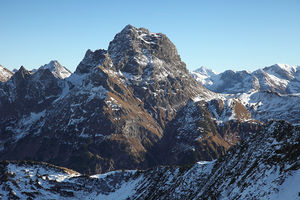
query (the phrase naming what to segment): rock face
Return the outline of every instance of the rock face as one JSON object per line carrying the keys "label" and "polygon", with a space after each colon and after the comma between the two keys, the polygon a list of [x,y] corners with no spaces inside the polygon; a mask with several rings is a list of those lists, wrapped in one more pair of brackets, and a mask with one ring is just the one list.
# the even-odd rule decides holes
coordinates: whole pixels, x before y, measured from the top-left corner
{"label": "rock face", "polygon": [[210,162],[199,162],[190,166],[176,167],[166,166],[145,170],[117,171],[91,176],[82,175],[72,170],[38,162],[0,162],[0,197],[4,199],[24,199],[28,198],[37,199],[111,199],[116,198],[121,200],[130,199],[231,199],[295,199],[299,198],[300,158],[300,128],[283,121],[269,123],[261,132],[254,133],[239,145],[231,149],[220,159]]}
{"label": "rock face", "polygon": [[109,45],[108,51],[116,71],[120,71],[127,80],[127,84],[133,88],[135,95],[143,101],[148,112],[164,126],[166,122],[170,120],[175,116],[176,110],[184,106],[189,98],[192,98],[200,95],[203,98],[208,98],[214,94],[207,90],[197,83],[191,78],[185,65],[181,60],[173,43],[163,34],[152,33],[143,28],[138,29],[128,24],[120,33],[116,35],[113,41]]}
{"label": "rock face", "polygon": [[207,73],[208,69],[204,69],[202,68],[191,73],[196,80],[197,80],[210,90],[224,94],[224,98],[228,99],[233,98],[238,100],[250,111],[252,118],[261,121],[266,121],[272,119],[283,119],[296,124],[300,123],[299,103],[300,99],[299,93],[300,89],[300,78],[299,74],[300,72],[299,67],[281,64],[276,64],[253,72],[241,71],[236,72],[228,70],[220,74],[212,73]]}
{"label": "rock face", "polygon": [[[229,147],[236,144],[250,133],[259,129],[260,124],[252,120],[249,111],[236,99],[227,99],[205,88],[191,76],[180,58],[174,45],[164,34],[152,33],[146,29],[138,28],[128,25],[111,41],[107,50],[87,51],[83,59],[79,64],[75,72],[65,79],[62,75],[61,66],[55,61],[38,69],[35,73],[31,73],[22,67],[10,80],[0,86],[0,125],[0,159],[33,160],[44,161],[54,164],[74,169],[83,173],[99,173],[119,169],[126,169],[147,168],[163,164],[181,164],[194,163],[198,159],[212,160],[224,154]],[[170,156],[166,160],[162,155]]]}
{"label": "rock face", "polygon": [[1,65],[0,66],[0,82],[5,82],[10,79],[13,74],[13,72],[12,72],[6,68]]}
{"label": "rock face", "polygon": [[191,164],[198,160],[212,160],[221,156],[232,146],[240,142],[240,140],[249,136],[249,133],[259,131],[261,127],[261,123],[251,120],[250,113],[246,110],[238,110],[239,104],[233,105],[228,105],[228,101],[225,101],[225,106],[223,100],[219,99],[214,99],[207,101],[202,100],[197,102],[190,101],[179,111],[178,111],[176,116],[167,126],[164,131],[164,136],[155,148],[154,151],[156,151],[160,159],[160,163],[165,165],[176,164]]}

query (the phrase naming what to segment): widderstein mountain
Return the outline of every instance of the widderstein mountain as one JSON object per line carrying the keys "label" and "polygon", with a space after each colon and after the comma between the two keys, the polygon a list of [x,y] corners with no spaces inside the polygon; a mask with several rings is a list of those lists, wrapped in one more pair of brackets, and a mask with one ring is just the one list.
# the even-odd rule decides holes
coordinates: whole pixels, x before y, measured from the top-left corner
{"label": "widderstein mountain", "polygon": [[144,169],[160,165],[192,164],[199,160],[212,160],[220,157],[233,145],[237,144],[250,133],[261,129],[262,123],[252,119],[251,114],[243,104],[237,99],[226,98],[205,88],[189,73],[184,62],[182,62],[174,44],[164,34],[151,32],[144,28],[136,28],[128,24],[110,43],[107,50],[88,50],[73,75],[56,61],[52,61],[36,70],[29,71],[22,67],[8,80],[0,84],[0,159],[7,160],[25,160],[42,161],[69,168],[88,174],[101,173],[118,169]]}

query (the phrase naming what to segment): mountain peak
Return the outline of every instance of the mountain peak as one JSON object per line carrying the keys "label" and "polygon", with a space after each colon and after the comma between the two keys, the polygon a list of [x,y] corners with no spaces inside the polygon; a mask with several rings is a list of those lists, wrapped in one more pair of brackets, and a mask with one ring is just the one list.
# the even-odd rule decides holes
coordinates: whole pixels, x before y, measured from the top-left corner
{"label": "mountain peak", "polygon": [[27,69],[26,70],[24,66],[21,66],[19,70],[17,72],[16,71],[12,77],[12,79],[19,80],[24,80],[31,76],[30,70],[29,72]]}
{"label": "mountain peak", "polygon": [[[122,31],[118,33],[110,43],[108,48],[108,52],[116,68],[122,71],[131,73],[138,74],[142,71],[134,68],[131,66],[136,66],[136,64],[145,66],[154,58],[159,59],[168,63],[177,62],[181,62],[179,55],[175,46],[164,34],[158,33],[153,33],[148,30],[144,28],[136,28],[131,25],[127,25]],[[129,65],[125,66],[123,65],[124,61],[129,61]],[[143,62],[139,61],[143,60]]]}
{"label": "mountain peak", "polygon": [[13,74],[13,72],[12,72],[6,68],[4,66],[0,65],[0,82],[5,82],[10,79]]}
{"label": "mountain peak", "polygon": [[60,65],[60,63],[56,60],[51,60],[49,63],[49,64],[54,65]]}
{"label": "mountain peak", "polygon": [[130,24],[127,25],[123,28],[121,32],[124,33],[125,33],[136,30],[137,28]]}
{"label": "mountain peak", "polygon": [[291,65],[285,64],[276,63],[274,66],[273,64],[273,66],[281,68],[283,70],[290,72],[295,72],[296,71],[296,67]]}
{"label": "mountain peak", "polygon": [[68,69],[63,66],[56,60],[53,60],[51,61],[47,64],[44,65],[39,68],[40,69],[49,69],[55,77],[62,79],[69,77],[71,74],[71,73]]}
{"label": "mountain peak", "polygon": [[294,74],[297,70],[296,66],[289,65],[285,64],[278,64],[280,63],[272,65],[273,66],[263,68],[263,71],[271,75],[273,75],[279,78],[283,79],[290,80],[294,79]]}
{"label": "mountain peak", "polygon": [[194,72],[201,73],[199,74],[210,76],[219,74],[217,72],[211,69],[207,68],[203,66],[201,66],[201,67],[195,70]]}
{"label": "mountain peak", "polygon": [[97,66],[103,65],[109,68],[113,68],[114,70],[129,73],[133,75],[142,75],[147,67],[149,73],[154,70],[159,71],[164,62],[173,67],[172,71],[181,71],[185,73],[187,72],[185,65],[181,60],[179,55],[175,46],[164,34],[151,32],[145,28],[137,28],[131,25],[126,25],[120,32],[116,34],[113,40],[109,44],[108,50],[99,49],[94,51],[88,49],[83,59],[78,66],[75,72],[80,74],[84,73],[88,73]]}
{"label": "mountain peak", "polygon": [[[139,35],[143,34],[147,34],[152,33],[149,30],[143,27],[138,28],[133,26],[134,25],[127,24],[129,25],[127,25],[122,29],[120,33],[123,34],[137,33]],[[153,32],[152,34],[154,34]]]}

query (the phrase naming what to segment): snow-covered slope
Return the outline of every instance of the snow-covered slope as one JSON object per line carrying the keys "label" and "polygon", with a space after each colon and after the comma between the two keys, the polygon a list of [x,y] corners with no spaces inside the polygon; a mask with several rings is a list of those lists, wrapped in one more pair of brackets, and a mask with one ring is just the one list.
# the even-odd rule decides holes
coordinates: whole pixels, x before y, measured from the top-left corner
{"label": "snow-covered slope", "polygon": [[217,77],[217,72],[216,72],[213,70],[206,68],[203,66],[198,69],[192,72],[191,73],[194,78],[204,86],[211,85],[215,82],[216,82],[215,78]]}
{"label": "snow-covered slope", "polygon": [[272,119],[283,119],[295,124],[300,124],[300,103],[299,105],[300,99],[300,94],[281,94],[276,92],[266,91],[254,91],[249,93],[244,93],[233,95],[242,102],[247,109],[251,112],[252,118],[265,122]]}
{"label": "snow-covered slope", "polygon": [[1,82],[5,82],[10,79],[13,74],[13,72],[12,72],[6,68],[1,65],[0,66],[0,80]]}
{"label": "snow-covered slope", "polygon": [[[299,109],[300,95],[299,97],[300,89],[300,67],[281,64],[276,64],[253,72],[243,71],[238,71],[236,72],[229,70],[217,75],[213,74],[210,75],[202,70],[200,70],[193,72],[199,82],[203,83],[204,86],[213,91],[223,93],[223,97],[228,100],[232,98],[241,102],[251,113],[252,118],[261,121],[266,121],[272,119],[281,119],[289,121],[296,124],[300,123],[300,114]],[[201,78],[203,73],[205,76],[203,80]]]}
{"label": "snow-covered slope", "polygon": [[295,199],[299,198],[300,161],[300,127],[295,127],[284,121],[272,122],[261,131],[253,134],[239,145],[233,148],[223,157],[217,160],[209,162],[202,161],[190,166],[173,167],[167,166],[144,170],[116,171],[90,176],[85,176],[68,169],[57,167],[43,163],[21,162],[0,162],[0,198],[5,199],[17,198],[56,199],[126,199],[230,199]]}
{"label": "snow-covered slope", "polygon": [[206,87],[214,92],[231,94],[242,93],[246,93],[255,90],[265,91],[268,90],[285,94],[300,93],[300,66],[294,66],[283,64],[275,64],[275,65],[254,71],[255,72],[243,71],[236,71],[228,70],[224,72],[219,74],[211,73],[207,73],[208,69],[204,70],[201,68],[192,72],[193,76]]}
{"label": "snow-covered slope", "polygon": [[0,163],[0,198],[4,200],[9,199],[125,199],[133,194],[135,185],[140,179],[133,179],[131,176],[137,171],[120,171],[110,172],[106,174],[95,175],[90,177],[66,168],[59,167],[45,163],[23,161],[19,162],[11,161],[7,162],[2,160]]}
{"label": "snow-covered slope", "polygon": [[40,69],[48,69],[53,73],[55,77],[62,79],[64,79],[68,77],[72,74],[67,68],[61,65],[58,61],[54,60],[52,61],[51,61],[47,64],[40,67]]}

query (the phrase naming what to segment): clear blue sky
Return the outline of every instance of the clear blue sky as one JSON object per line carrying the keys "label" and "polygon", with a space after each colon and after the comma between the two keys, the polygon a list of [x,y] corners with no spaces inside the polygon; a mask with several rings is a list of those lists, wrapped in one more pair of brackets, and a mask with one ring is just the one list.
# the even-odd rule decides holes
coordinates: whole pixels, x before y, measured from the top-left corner
{"label": "clear blue sky", "polygon": [[109,41],[127,24],[131,24],[137,27],[147,27],[150,31],[165,33],[177,47],[179,53],[189,69],[193,70],[201,66],[205,66],[221,72],[227,69],[241,70],[243,69],[252,70],[277,63],[285,63],[295,65],[300,65],[300,0],[238,0],[234,1],[228,0],[187,0],[183,1],[171,0],[151,0],[146,1],[124,0],[115,1],[103,0],[25,0],[0,0],[0,64],[10,69],[18,68],[22,65],[28,69],[36,68],[54,59],[73,71],[82,59],[87,49],[107,49]]}

